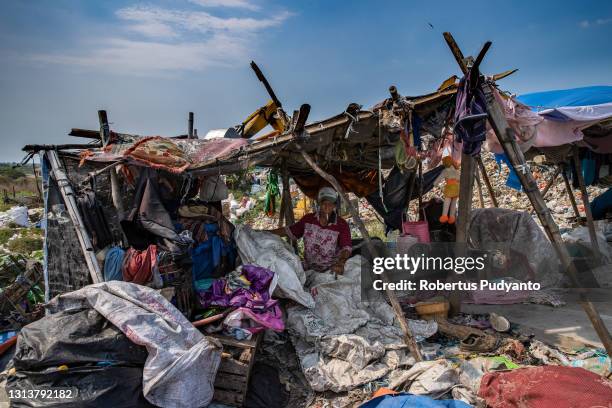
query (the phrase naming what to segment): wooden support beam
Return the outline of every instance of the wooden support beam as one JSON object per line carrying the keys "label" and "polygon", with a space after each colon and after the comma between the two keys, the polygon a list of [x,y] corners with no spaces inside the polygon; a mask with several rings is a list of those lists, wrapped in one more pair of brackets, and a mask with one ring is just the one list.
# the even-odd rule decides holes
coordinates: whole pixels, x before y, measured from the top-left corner
{"label": "wooden support beam", "polygon": [[86,138],[97,140],[100,140],[100,135],[99,131],[82,129],[76,128],[72,128],[70,133],[68,135],[70,136]]}
{"label": "wooden support beam", "polygon": [[188,138],[191,139],[194,137],[194,114],[193,112],[189,112],[188,117]]}
{"label": "wooden support beam", "polygon": [[[461,158],[460,189],[457,215],[456,234],[456,242],[467,244],[468,240],[469,226],[471,215],[471,211],[473,192],[473,182],[474,176],[475,160],[472,156],[462,152]],[[464,76],[470,74],[470,70],[466,64],[466,60],[461,50],[450,33],[445,32],[443,35]],[[461,312],[461,293],[454,291],[449,295],[449,305],[450,303],[449,315],[453,316]],[[490,45],[486,44],[478,55],[478,64],[479,65]],[[475,66],[470,75],[479,75],[478,70],[478,66]]]}
{"label": "wooden support beam", "polygon": [[582,200],[587,221],[587,225],[593,249],[597,258],[600,258],[601,254],[598,243],[594,223],[587,192],[586,186],[582,172],[579,154],[579,148],[575,144],[573,147],[573,162],[576,170],[578,182],[581,190]]}
{"label": "wooden support beam", "polygon": [[290,183],[289,172],[287,166],[286,159],[283,159],[281,171],[281,178],[283,185],[283,193],[286,197],[285,200],[287,204],[285,208],[285,225],[289,226],[295,224],[291,194],[290,189]]}
{"label": "wooden support beam", "polygon": [[476,170],[476,182],[479,200],[480,208],[485,208],[485,203],[483,193],[482,184],[478,169],[477,167]]}
{"label": "wooden support beam", "polygon": [[544,199],[546,195],[554,183],[556,179],[561,172],[562,170],[562,166],[557,166],[557,168],[554,173],[553,175],[545,187],[542,191],[542,196]]}
{"label": "wooden support beam", "polygon": [[[56,151],[51,150],[45,153],[50,164],[53,175],[57,183],[68,213],[74,225],[79,242],[82,249],[89,272],[93,283],[99,283],[104,281],[99,265],[97,261],[91,240],[80,215],[72,186],[67,176]],[[61,245],[61,243],[56,244]]]}
{"label": "wooden support beam", "polygon": [[[111,193],[113,205],[117,211],[119,220],[123,220],[125,214],[122,199],[121,191],[119,182],[115,167],[112,167],[110,171]],[[100,138],[105,148],[110,140],[110,131],[107,113],[105,110],[99,110],[98,112],[100,127]]]}
{"label": "wooden support beam", "polygon": [[480,170],[480,174],[481,174],[488,191],[490,197],[494,207],[499,207],[497,199],[489,178],[481,156],[476,157],[476,162]]}
{"label": "wooden support beam", "polygon": [[[566,191],[568,195],[575,215],[578,222],[580,222],[581,217],[572,188],[571,184],[565,171],[562,172],[562,177],[564,181]],[[561,169],[561,167],[558,168]]]}
{"label": "wooden support beam", "polygon": [[[373,257],[378,257],[382,255],[378,251],[372,242],[365,226],[359,215],[358,211],[349,200],[347,195],[340,184],[334,176],[324,171],[300,145],[296,143],[295,145],[304,159],[316,173],[332,185],[341,196],[346,203],[353,220],[357,225],[364,240],[366,246]],[[393,291],[386,289],[385,291],[388,297],[404,336],[404,340],[410,351],[417,361],[422,361],[422,356],[412,334],[400,305]],[[384,282],[389,282],[388,278],[384,272],[380,276]]]}
{"label": "wooden support beam", "polygon": [[[545,186],[541,193],[544,199],[546,195],[554,183],[556,179],[563,169],[562,166],[557,166],[556,170],[551,178]],[[530,214],[534,214],[534,210],[532,209],[530,213]],[[573,196],[570,197],[573,199]]]}
{"label": "wooden support beam", "polygon": [[102,147],[100,144],[71,144],[49,145],[45,144],[41,145],[35,144],[33,145],[25,145],[22,149],[22,151],[29,152],[49,151],[52,150],[56,151],[60,150],[83,149],[90,149]]}

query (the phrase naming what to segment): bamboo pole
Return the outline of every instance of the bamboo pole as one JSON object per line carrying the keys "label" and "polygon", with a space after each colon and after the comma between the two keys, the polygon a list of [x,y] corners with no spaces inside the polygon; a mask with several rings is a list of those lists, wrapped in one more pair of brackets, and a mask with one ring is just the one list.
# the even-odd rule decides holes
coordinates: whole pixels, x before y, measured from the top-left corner
{"label": "bamboo pole", "polygon": [[[114,166],[110,171],[111,195],[113,204],[117,212],[119,219],[123,219],[125,214],[121,195],[119,182]],[[110,138],[110,131],[106,110],[99,110],[98,113],[100,125],[100,135],[104,148],[108,145]]]}
{"label": "bamboo pole", "polygon": [[[93,283],[99,283],[104,281],[99,265],[97,261],[89,235],[85,227],[77,206],[73,189],[60,161],[56,151],[51,150],[46,153],[54,176],[65,204],[68,213],[74,225],[79,242],[82,249],[89,272]],[[56,243],[59,245],[62,243]]]}
{"label": "bamboo pole", "polygon": [[191,139],[194,137],[194,114],[193,112],[189,112],[188,117],[188,138]]}
{"label": "bamboo pole", "polygon": [[[562,166],[557,166],[556,170],[551,178],[545,186],[541,193],[543,198],[545,197],[549,190],[551,188],[559,174],[560,174],[562,170]],[[533,208],[530,214],[531,214],[535,213],[534,212]]]}
{"label": "bamboo pole", "polygon": [[493,188],[492,187],[490,180],[483,162],[481,156],[476,157],[476,162],[480,170],[480,174],[482,175],[485,185],[487,188],[490,197],[494,207],[499,207],[497,199]]}
{"label": "bamboo pole", "polygon": [[[381,255],[373,244],[364,223],[361,219],[358,212],[348,198],[342,187],[335,177],[324,171],[300,145],[296,143],[295,145],[304,159],[316,173],[332,185],[339,193],[347,204],[348,209],[351,214],[353,221],[357,224],[364,241],[371,255],[377,257]],[[385,291],[388,297],[404,336],[404,340],[410,351],[417,361],[422,361],[422,357],[412,334],[400,305],[393,291],[386,289]],[[380,275],[384,282],[389,282],[385,272]]]}
{"label": "bamboo pole", "polygon": [[286,197],[285,199],[286,203],[285,212],[285,225],[289,226],[294,224],[295,220],[293,210],[290,188],[290,182],[289,173],[287,167],[286,159],[283,159],[281,171],[281,174],[283,186],[283,193]]}
{"label": "bamboo pole", "polygon": [[485,208],[485,204],[484,199],[482,185],[481,179],[479,173],[478,167],[477,166],[475,170],[476,172],[476,182],[479,200],[479,203],[481,208]]}
{"label": "bamboo pole", "polygon": [[578,182],[581,190],[582,200],[585,212],[589,234],[592,246],[597,258],[601,255],[598,242],[589,201],[586,186],[582,172],[579,156],[579,151],[578,146],[574,145],[573,148],[573,160],[577,175]]}
{"label": "bamboo pole", "polygon": [[564,181],[566,191],[568,195],[574,212],[577,220],[579,223],[581,217],[576,201],[575,196],[573,193],[572,187],[568,178],[567,174],[563,171],[562,173],[562,177]]}

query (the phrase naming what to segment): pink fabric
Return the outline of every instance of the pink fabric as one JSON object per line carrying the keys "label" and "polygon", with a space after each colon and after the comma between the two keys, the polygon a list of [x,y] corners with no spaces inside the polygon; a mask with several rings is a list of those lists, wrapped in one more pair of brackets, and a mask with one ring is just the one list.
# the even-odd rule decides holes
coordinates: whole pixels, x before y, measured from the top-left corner
{"label": "pink fabric", "polygon": [[312,213],[306,215],[299,221],[295,224],[289,227],[288,231],[293,239],[304,238],[304,248],[305,268],[320,271],[326,271],[334,264],[340,251],[344,249],[351,249],[351,243],[350,230],[346,221],[339,216],[336,223],[327,225],[322,227],[316,214]]}
{"label": "pink fabric", "polygon": [[[514,98],[504,98],[495,90],[495,96],[497,100],[504,108],[506,118],[517,137],[517,141],[523,153],[531,147],[554,147],[583,140],[584,136],[582,130],[598,122],[591,117],[585,116],[583,120],[561,120],[549,118],[544,112],[536,113],[527,106],[521,103]],[[503,150],[493,130],[489,129],[487,133],[486,150],[496,153],[503,153]],[[603,146],[597,151],[605,151],[607,146]]]}
{"label": "pink fabric", "polygon": [[265,328],[280,332],[286,328],[282,316],[282,312],[278,304],[274,300],[274,305],[264,311],[256,311],[245,307],[241,307],[231,312],[224,320],[224,324],[230,327],[239,327],[247,329],[253,333],[257,333]]}
{"label": "pink fabric", "polygon": [[177,142],[186,153],[192,163],[191,168],[196,168],[212,160],[221,158],[235,152],[243,146],[248,144],[248,139],[237,139],[215,138],[217,139],[203,140],[198,139],[194,140],[181,140]]}

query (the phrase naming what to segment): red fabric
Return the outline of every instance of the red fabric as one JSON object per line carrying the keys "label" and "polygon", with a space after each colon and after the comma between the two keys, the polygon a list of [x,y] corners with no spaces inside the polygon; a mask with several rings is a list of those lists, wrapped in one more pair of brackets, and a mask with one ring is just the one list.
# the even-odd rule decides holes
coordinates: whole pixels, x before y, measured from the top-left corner
{"label": "red fabric", "polygon": [[155,245],[149,245],[148,250],[140,251],[133,248],[127,250],[123,264],[122,269],[123,280],[127,282],[132,282],[138,284],[144,284],[150,281],[152,276],[152,268],[156,267],[157,257],[157,249]]}
{"label": "red fabric", "polygon": [[338,216],[336,223],[325,226],[321,225],[317,216],[315,213],[310,213],[301,218],[298,222],[289,227],[293,235],[297,238],[301,238],[304,234],[305,224],[307,223],[315,225],[323,229],[335,231],[339,232],[338,241],[338,248],[341,249],[347,247],[350,249],[352,246],[352,242],[350,233],[350,229],[347,222],[342,218]]}
{"label": "red fabric", "polygon": [[478,395],[485,400],[488,407],[497,408],[573,408],[612,407],[612,381],[584,369],[580,368],[557,366],[541,366],[497,372],[486,373],[482,378]]}

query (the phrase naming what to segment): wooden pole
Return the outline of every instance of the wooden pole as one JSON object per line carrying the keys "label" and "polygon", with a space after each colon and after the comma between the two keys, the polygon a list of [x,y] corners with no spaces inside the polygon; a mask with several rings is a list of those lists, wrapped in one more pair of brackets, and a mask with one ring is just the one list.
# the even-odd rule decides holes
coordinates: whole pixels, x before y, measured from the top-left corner
{"label": "wooden pole", "polygon": [[589,201],[586,186],[582,172],[579,154],[579,148],[575,144],[573,147],[573,160],[577,175],[578,182],[581,190],[582,200],[586,216],[588,229],[592,246],[597,258],[601,255],[598,242]]}
{"label": "wooden pole", "polygon": [[[556,179],[561,172],[562,171],[562,167],[561,166],[557,166],[556,170],[551,178],[545,186],[541,193],[543,198],[544,198],[554,183]],[[531,214],[535,213],[533,209],[530,213]]]}
{"label": "wooden pole", "polygon": [[44,201],[43,196],[41,189],[41,187],[39,184],[37,171],[35,165],[34,158],[32,158],[32,163],[33,171],[35,179],[36,186],[40,201],[42,202]]}
{"label": "wooden pole", "polygon": [[[456,243],[464,243],[467,245],[473,193],[474,164],[475,160],[472,156],[462,152],[461,161],[460,186],[456,231]],[[468,75],[469,71],[463,54],[450,33],[444,33],[443,35],[463,74]],[[461,312],[461,293],[454,291],[449,294],[449,315],[453,316]]]}
{"label": "wooden pole", "polygon": [[[123,219],[125,214],[123,205],[118,177],[114,167],[110,171],[111,194],[113,205],[118,213],[119,220]],[[104,147],[108,145],[110,138],[110,131],[107,114],[106,110],[99,110],[98,113],[100,125],[100,137]]]}
{"label": "wooden pole", "polygon": [[[335,177],[324,171],[300,145],[296,143],[295,145],[304,159],[316,173],[332,185],[339,193],[347,204],[348,209],[351,214],[353,220],[357,225],[364,240],[364,242],[372,256],[377,257],[381,256],[371,240],[365,225],[361,219],[358,212],[348,198],[342,187]],[[400,305],[393,291],[386,289],[385,291],[388,297],[404,336],[404,340],[410,351],[417,361],[422,361],[422,357],[412,334]],[[389,282],[385,272],[380,275],[384,282]]]}
{"label": "wooden pole", "polygon": [[[570,279],[576,287],[580,289],[576,267],[571,258],[567,249],[564,244],[558,227],[554,221],[550,212],[530,171],[525,171],[526,161],[522,152],[516,142],[514,132],[510,127],[505,117],[503,109],[496,101],[491,84],[485,82],[480,85],[485,95],[487,110],[489,122],[495,133],[505,153],[516,172],[525,192],[530,200],[542,225],[546,229],[556,251]],[[583,290],[579,290],[580,302],[585,312],[589,318],[603,345],[608,355],[612,355],[612,337],[594,306],[586,297]],[[450,33],[443,33],[450,47],[452,42],[458,51],[458,47]]]}
{"label": "wooden pole", "polygon": [[[65,204],[68,213],[74,225],[79,242],[82,249],[89,272],[93,283],[99,283],[104,281],[99,265],[96,258],[92,243],[83,222],[77,206],[73,189],[60,161],[56,151],[51,150],[46,153],[54,176]],[[61,245],[61,243],[56,244]]]}
{"label": "wooden pole", "polygon": [[485,205],[483,193],[481,178],[480,177],[478,168],[476,167],[475,172],[476,170],[476,182],[479,200],[480,208],[485,208]]}
{"label": "wooden pole", "polygon": [[574,212],[577,220],[579,223],[581,217],[573,192],[572,187],[568,178],[568,177],[564,170],[562,173],[562,177],[564,181],[566,191],[568,195]]}
{"label": "wooden pole", "polygon": [[480,174],[482,175],[485,185],[487,188],[490,197],[494,207],[499,207],[497,199],[493,188],[492,187],[490,180],[483,162],[481,156],[476,157],[476,162],[480,170]]}
{"label": "wooden pole", "polygon": [[294,224],[295,221],[291,196],[290,189],[290,182],[289,173],[287,167],[286,161],[287,160],[283,159],[281,171],[283,172],[281,174],[283,186],[283,193],[285,196],[286,205],[285,210],[285,225],[289,226]]}
{"label": "wooden pole", "polygon": [[188,138],[191,139],[194,137],[194,114],[193,112],[189,112],[188,117]]}

